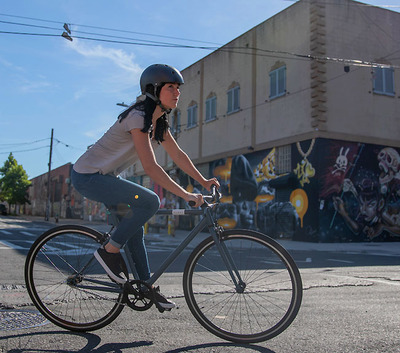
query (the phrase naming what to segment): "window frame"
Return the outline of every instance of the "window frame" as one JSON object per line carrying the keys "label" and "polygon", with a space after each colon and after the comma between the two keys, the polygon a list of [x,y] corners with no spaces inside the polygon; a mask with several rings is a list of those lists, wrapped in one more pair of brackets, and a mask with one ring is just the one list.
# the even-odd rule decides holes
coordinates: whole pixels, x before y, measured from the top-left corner
{"label": "window frame", "polygon": [[205,100],[205,121],[208,122],[215,120],[216,120],[217,116],[217,98],[215,95]]}
{"label": "window frame", "polygon": [[240,87],[241,86],[237,85],[234,87],[230,88],[227,92],[227,115],[240,111]]}
{"label": "window frame", "polygon": [[188,116],[186,117],[188,118],[187,123],[187,129],[190,129],[196,127],[198,124],[198,106],[197,104],[193,104],[188,107],[187,112]]}
{"label": "window frame", "polygon": [[280,146],[276,148],[276,152],[275,154],[276,160],[275,169],[277,174],[283,174],[291,172],[292,168],[292,150],[291,145],[283,145],[285,146]]}
{"label": "window frame", "polygon": [[172,113],[171,120],[170,129],[173,136],[176,134],[179,134],[181,131],[181,114],[180,110],[176,110],[174,113],[173,115]]}
{"label": "window frame", "polygon": [[[373,93],[383,95],[391,96],[395,96],[395,86],[394,73],[394,69],[390,67],[390,68],[377,67],[373,69]],[[387,72],[390,76],[390,82],[387,82],[388,79]],[[378,75],[379,72],[379,77]]]}
{"label": "window frame", "polygon": [[[287,90],[286,89],[286,83],[287,77],[286,70],[287,72],[286,65],[283,65],[269,72],[270,88],[270,93],[269,98],[272,99],[278,98],[286,95]],[[283,78],[280,78],[279,75],[282,75],[283,73]]]}

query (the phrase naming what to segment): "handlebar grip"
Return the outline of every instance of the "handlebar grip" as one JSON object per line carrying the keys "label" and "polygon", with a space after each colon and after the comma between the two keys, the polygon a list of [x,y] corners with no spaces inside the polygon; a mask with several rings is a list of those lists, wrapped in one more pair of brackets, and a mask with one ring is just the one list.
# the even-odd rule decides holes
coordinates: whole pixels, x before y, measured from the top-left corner
{"label": "handlebar grip", "polygon": [[[203,195],[203,197],[206,203],[208,202],[219,201],[221,197],[220,191],[219,193],[217,190],[217,188],[214,184],[211,188],[211,195]],[[190,207],[195,207],[196,203],[193,201],[189,201],[188,203]]]}

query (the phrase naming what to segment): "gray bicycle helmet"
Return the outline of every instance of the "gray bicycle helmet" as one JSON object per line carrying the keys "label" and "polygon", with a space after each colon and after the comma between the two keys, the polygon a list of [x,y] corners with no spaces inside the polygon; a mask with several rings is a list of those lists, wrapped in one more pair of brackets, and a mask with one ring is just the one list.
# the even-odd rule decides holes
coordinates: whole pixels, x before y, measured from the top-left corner
{"label": "gray bicycle helmet", "polygon": [[[143,72],[140,79],[140,85],[142,94],[146,95],[153,99],[156,98],[156,102],[158,100],[156,89],[166,83],[174,83],[183,84],[184,82],[183,78],[181,74],[178,70],[171,66],[163,64],[155,64],[146,68]],[[152,97],[153,94],[156,97]],[[152,90],[149,92],[150,88]]]}

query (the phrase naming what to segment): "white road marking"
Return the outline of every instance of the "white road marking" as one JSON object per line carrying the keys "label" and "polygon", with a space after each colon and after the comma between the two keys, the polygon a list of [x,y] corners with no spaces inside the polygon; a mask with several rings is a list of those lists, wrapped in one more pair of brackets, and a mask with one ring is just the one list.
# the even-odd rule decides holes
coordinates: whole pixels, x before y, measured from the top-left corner
{"label": "white road marking", "polygon": [[28,232],[24,231],[22,231],[19,233],[29,236],[37,236],[35,234]]}
{"label": "white road marking", "polygon": [[1,241],[0,242],[0,249],[5,250],[5,249],[10,250],[10,249],[19,250],[25,250],[29,249],[29,247],[27,248],[22,247],[9,242],[4,240],[3,240]]}
{"label": "white road marking", "polygon": [[326,259],[329,261],[344,263],[352,264],[355,262],[351,261],[344,260],[334,259]]}

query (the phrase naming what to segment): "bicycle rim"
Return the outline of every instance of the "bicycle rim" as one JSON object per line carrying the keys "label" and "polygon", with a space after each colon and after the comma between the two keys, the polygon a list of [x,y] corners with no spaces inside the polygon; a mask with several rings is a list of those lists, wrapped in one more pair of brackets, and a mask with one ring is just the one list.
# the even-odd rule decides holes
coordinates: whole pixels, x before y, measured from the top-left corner
{"label": "bicycle rim", "polygon": [[29,294],[34,304],[47,319],[59,326],[74,331],[88,331],[98,329],[108,324],[118,316],[124,307],[121,305],[122,297],[121,291],[118,286],[113,284],[97,261],[93,258],[93,254],[99,246],[101,234],[93,229],[80,226],[62,226],[50,230],[39,237],[33,245],[27,257],[25,267],[25,280]]}
{"label": "bicycle rim", "polygon": [[253,343],[268,340],[279,334],[288,327],[297,315],[302,299],[302,284],[300,274],[296,265],[288,252],[272,239],[257,232],[245,230],[224,231],[221,237],[245,285],[244,291],[237,291],[224,262],[212,238],[208,238],[198,245],[189,258],[184,272],[184,290],[187,303],[195,318],[210,332],[226,340],[242,343]]}

